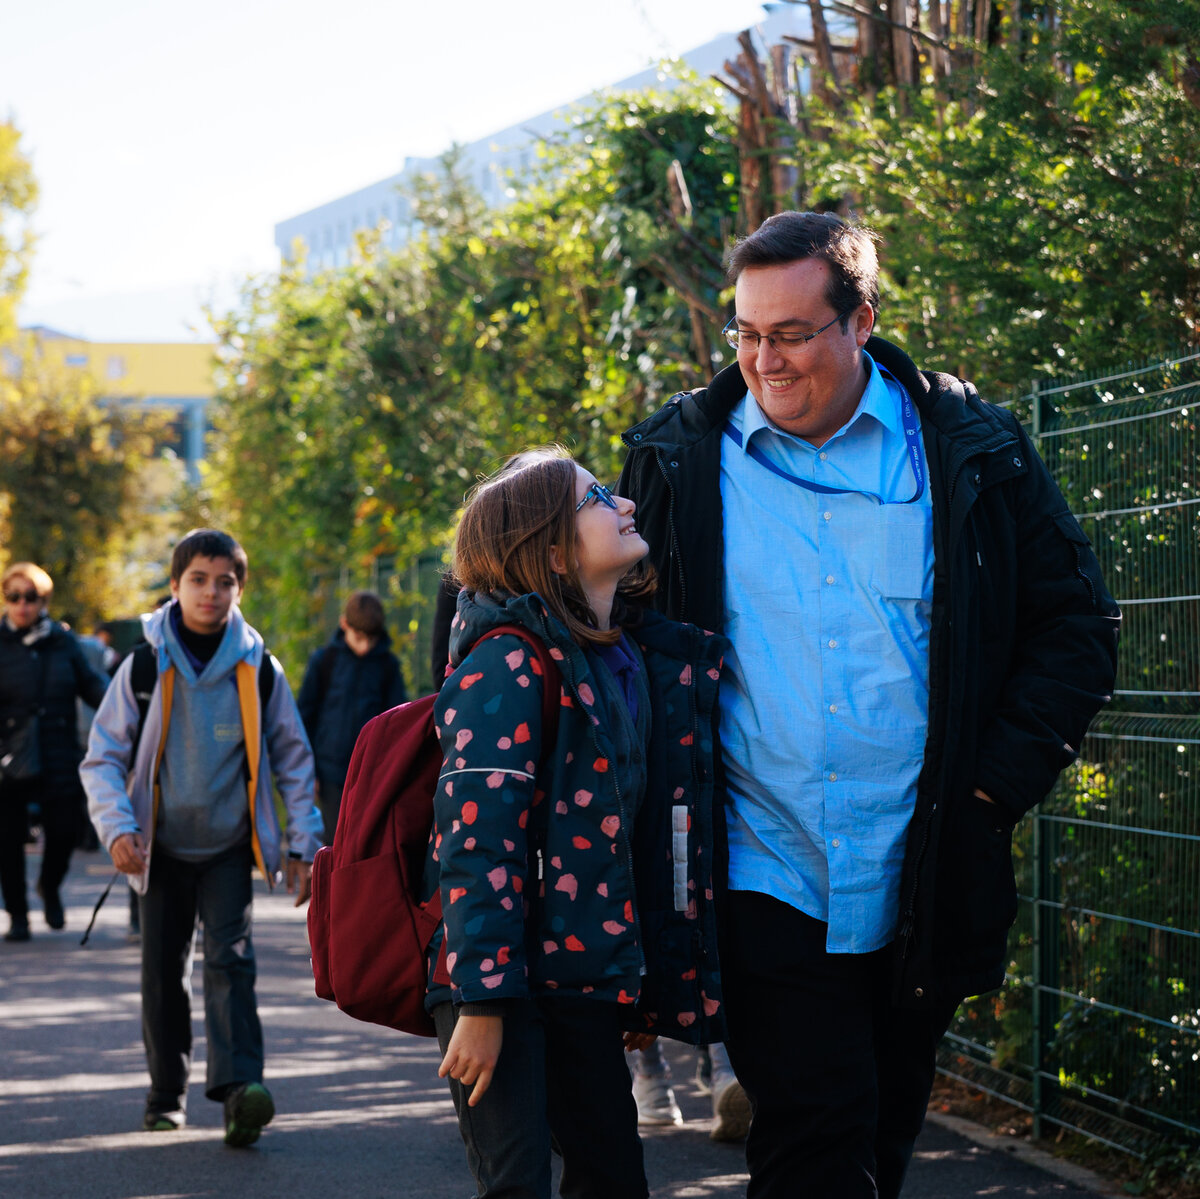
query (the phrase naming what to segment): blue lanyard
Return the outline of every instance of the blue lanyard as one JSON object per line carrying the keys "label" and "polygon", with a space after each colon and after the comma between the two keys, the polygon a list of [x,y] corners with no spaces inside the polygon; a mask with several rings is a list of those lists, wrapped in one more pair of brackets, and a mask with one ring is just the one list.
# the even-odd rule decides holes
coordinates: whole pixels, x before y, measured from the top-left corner
{"label": "blue lanyard", "polygon": [[[919,431],[916,425],[911,398],[906,393],[902,403],[902,412],[905,438],[910,461],[917,486],[913,498],[902,503],[914,503],[920,499],[925,489],[925,460]],[[746,451],[749,456],[775,474],[793,484],[813,492],[824,494],[866,494],[857,489],[832,487],[796,477],[769,459],[757,445],[752,443]],[[732,423],[727,422],[722,432],[740,447],[744,444],[742,434]]]}

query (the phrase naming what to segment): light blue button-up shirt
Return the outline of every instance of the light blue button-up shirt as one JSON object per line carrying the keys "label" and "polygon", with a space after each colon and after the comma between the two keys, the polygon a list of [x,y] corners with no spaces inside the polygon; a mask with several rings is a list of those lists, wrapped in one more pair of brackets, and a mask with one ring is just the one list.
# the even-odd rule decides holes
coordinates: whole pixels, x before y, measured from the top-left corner
{"label": "light blue button-up shirt", "polygon": [[[726,633],[734,644],[722,690],[721,736],[731,807],[729,814],[730,887],[769,894],[828,924],[827,951],[864,953],[888,944],[895,932],[901,867],[927,730],[929,634],[933,579],[932,510],[928,484],[913,503],[917,482],[901,416],[905,390],[864,353],[871,374],[861,402],[848,423],[819,448],[772,425],[749,393],[730,415],[743,443],[722,437],[721,488],[724,516]],[[847,491],[840,494],[817,493],[780,476],[749,455],[751,446],[792,477]]]}

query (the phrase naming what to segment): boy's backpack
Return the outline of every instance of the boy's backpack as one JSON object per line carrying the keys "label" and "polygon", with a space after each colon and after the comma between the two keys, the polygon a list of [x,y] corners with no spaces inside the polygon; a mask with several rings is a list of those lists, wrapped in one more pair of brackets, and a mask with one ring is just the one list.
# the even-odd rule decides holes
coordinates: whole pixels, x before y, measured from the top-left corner
{"label": "boy's backpack", "polygon": [[[435,1036],[434,1026],[424,1007],[428,977],[427,952],[442,919],[440,889],[425,904],[419,900],[433,816],[433,802],[444,757],[437,737],[434,715],[436,692],[374,717],[360,732],[349,765],[333,845],[319,848],[312,867],[312,893],[307,917],[316,995],[334,1002],[351,1017],[420,1035]],[[522,638],[533,652],[532,669],[543,678],[543,746],[546,753],[555,741],[562,677],[541,640],[518,625],[504,625],[491,630],[483,639],[508,633]],[[435,977],[448,982],[443,942]]]}
{"label": "boy's backpack", "polygon": [[[131,763],[135,761],[158,675],[157,664],[157,650],[148,642],[142,641],[131,652],[131,685],[138,711],[138,723],[133,737],[130,758]],[[272,656],[264,647],[258,675],[258,687],[261,709],[265,712],[274,687],[276,673]]]}

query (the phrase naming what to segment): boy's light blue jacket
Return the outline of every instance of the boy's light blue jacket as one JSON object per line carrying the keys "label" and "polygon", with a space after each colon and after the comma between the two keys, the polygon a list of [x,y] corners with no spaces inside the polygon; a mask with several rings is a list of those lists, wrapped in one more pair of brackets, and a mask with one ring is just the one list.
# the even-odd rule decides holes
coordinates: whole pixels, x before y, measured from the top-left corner
{"label": "boy's light blue jacket", "polygon": [[[163,725],[161,684],[156,681],[135,760],[130,761],[139,715],[131,680],[132,654],[122,662],[96,714],[80,774],[88,798],[89,814],[102,844],[108,849],[119,836],[140,831],[148,846],[147,867],[141,876],[128,876],[134,890],[145,893],[153,847],[153,769]],[[293,696],[279,667],[265,712],[260,713],[261,762],[255,795],[255,828],[269,885],[275,882],[283,862],[282,835],[275,810],[272,781],[277,785],[287,812],[287,851],[310,863],[321,843],[322,819],[314,801],[315,787],[313,757]],[[228,637],[238,645],[237,660],[249,662],[256,675],[265,650],[261,636],[247,623],[236,606],[230,612]],[[145,638],[155,650],[159,675],[171,664],[163,630],[168,610],[166,606],[143,618]],[[182,672],[176,669],[176,688],[190,685]]]}

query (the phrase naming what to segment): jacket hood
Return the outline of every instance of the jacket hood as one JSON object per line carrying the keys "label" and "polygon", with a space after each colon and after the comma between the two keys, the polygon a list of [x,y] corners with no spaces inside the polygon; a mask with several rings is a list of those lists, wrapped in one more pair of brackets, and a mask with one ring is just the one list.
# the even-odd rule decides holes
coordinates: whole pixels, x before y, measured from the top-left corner
{"label": "jacket hood", "polygon": [[[233,671],[239,661],[245,660],[257,669],[261,662],[264,649],[263,640],[256,630],[252,628],[242,615],[239,606],[235,604],[231,609],[222,641],[208,668],[204,672],[202,682],[206,685],[220,680]],[[179,601],[173,601],[141,617],[145,639],[155,648],[159,673],[172,664],[185,669],[191,677],[191,668],[172,656],[172,649],[180,653],[174,633],[167,630],[170,613]]]}
{"label": "jacket hood", "polygon": [[[495,627],[506,624],[518,624],[539,636],[551,650],[566,674],[579,679],[591,678],[586,656],[563,624],[550,614],[542,598],[535,593],[518,596],[464,592],[459,595],[457,612],[450,632],[450,662],[456,669],[477,641]],[[626,626],[626,631],[643,646],[682,660],[693,657],[706,667],[718,667],[730,643],[724,636],[702,630],[697,626],[670,620],[651,608],[641,609],[636,626]]]}
{"label": "jacket hood", "polygon": [[456,614],[451,625],[449,645],[451,665],[456,668],[478,640],[494,628],[506,624],[518,624],[540,637],[548,645],[574,645],[566,629],[549,611],[541,597],[534,593],[519,596],[502,593],[472,593],[464,589],[459,595]]}

